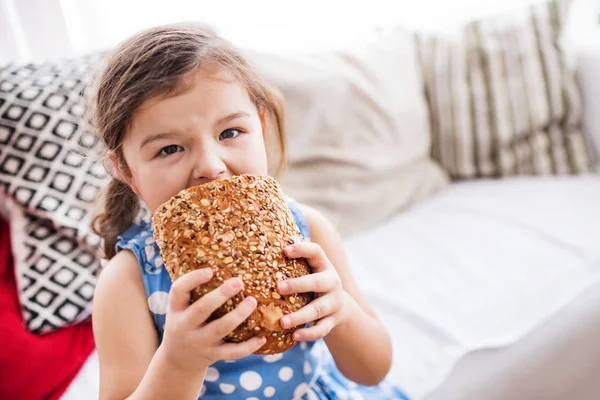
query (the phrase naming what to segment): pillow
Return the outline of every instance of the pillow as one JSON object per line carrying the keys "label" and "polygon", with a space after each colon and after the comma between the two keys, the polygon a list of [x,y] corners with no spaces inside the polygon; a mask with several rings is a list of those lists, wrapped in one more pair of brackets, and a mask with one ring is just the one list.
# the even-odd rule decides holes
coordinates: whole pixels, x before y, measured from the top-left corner
{"label": "pillow", "polygon": [[432,126],[432,154],[455,179],[520,175],[561,175],[589,172],[591,165],[582,130],[582,105],[573,70],[568,66],[560,44],[560,36],[566,14],[566,1],[552,0],[525,8],[520,11],[469,23],[453,34],[435,35],[418,34],[417,38]]}
{"label": "pillow", "polygon": [[371,227],[442,189],[447,184],[447,177],[438,164],[429,157],[430,138],[427,106],[420,86],[421,78],[415,45],[411,35],[398,29],[373,43],[358,44],[353,51],[333,51],[287,56],[251,53],[249,57],[268,80],[281,91],[285,100],[287,153],[289,168],[281,178],[283,189],[299,201],[315,207],[329,217],[341,233],[346,236]]}
{"label": "pillow", "polygon": [[11,228],[15,258],[15,269],[24,321],[28,329],[37,333],[44,333],[89,318],[91,311],[91,301],[99,265],[97,254],[100,239],[89,231],[90,207],[109,178],[102,166],[97,163],[100,145],[93,134],[82,127],[85,100],[82,93],[92,76],[91,72],[101,59],[100,53],[84,57],[55,63],[3,66],[0,71],[0,193]]}

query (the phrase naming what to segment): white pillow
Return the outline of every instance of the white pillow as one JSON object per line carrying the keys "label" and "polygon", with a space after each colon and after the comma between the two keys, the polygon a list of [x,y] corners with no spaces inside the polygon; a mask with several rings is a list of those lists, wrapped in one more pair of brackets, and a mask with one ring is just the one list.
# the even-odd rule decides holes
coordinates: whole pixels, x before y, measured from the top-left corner
{"label": "white pillow", "polygon": [[593,0],[573,0],[563,39],[571,62],[575,63],[583,104],[583,128],[597,169],[600,168],[600,18],[600,2]]}
{"label": "white pillow", "polygon": [[344,235],[365,229],[386,219],[446,186],[446,176],[439,166],[430,159],[430,134],[427,108],[422,88],[422,79],[412,35],[404,31],[396,31],[373,43],[359,44],[351,51],[324,51],[310,54],[287,56],[254,53],[249,55],[266,79],[282,91],[285,103],[289,169],[283,178],[283,186],[288,194],[325,212]]}

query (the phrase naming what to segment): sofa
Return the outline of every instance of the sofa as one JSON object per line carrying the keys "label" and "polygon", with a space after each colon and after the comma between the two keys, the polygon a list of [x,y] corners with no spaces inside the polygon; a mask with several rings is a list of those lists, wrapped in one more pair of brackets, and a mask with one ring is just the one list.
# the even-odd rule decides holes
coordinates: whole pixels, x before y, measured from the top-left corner
{"label": "sofa", "polygon": [[[600,371],[600,319],[600,245],[600,175],[598,169],[600,130],[597,114],[600,40],[591,39],[591,27],[583,36],[569,33],[579,9],[567,9],[562,1],[551,1],[512,13],[476,21],[437,36],[397,29],[372,42],[359,43],[350,51],[285,56],[246,51],[251,61],[282,93],[286,101],[289,169],[280,179],[287,193],[323,211],[343,234],[353,273],[365,294],[392,335],[395,359],[389,377],[416,399],[596,399],[600,385],[593,375]],[[11,92],[0,99],[0,115],[6,115],[11,103],[24,106],[24,117],[5,121],[6,146],[15,146],[19,133],[64,139],[71,151],[86,156],[65,173],[67,156],[41,160],[31,151],[0,148],[1,211],[11,225],[18,291],[26,327],[40,336],[88,321],[92,303],[81,292],[101,272],[97,240],[86,227],[96,197],[108,177],[93,167],[98,145],[89,135],[81,114],[82,97],[104,55],[95,54],[60,64],[4,67],[5,87],[41,87],[42,96],[30,99]],[[61,398],[66,399],[97,398],[99,360],[93,351]],[[42,127],[32,117],[38,107],[47,107],[53,94],[67,98]],[[534,73],[511,79],[510,58],[516,53]],[[59,238],[74,245],[64,252],[65,264],[59,262],[40,272],[41,259],[60,257]],[[59,196],[52,173],[55,167],[71,177],[72,184]],[[52,171],[35,182],[26,179],[30,162]],[[12,176],[6,161],[8,152],[28,154]],[[59,288],[54,283],[62,267],[75,272],[74,278]],[[37,303],[40,290],[57,290],[56,299],[46,305]],[[537,46],[514,47],[524,34],[537,38]],[[79,263],[83,253],[96,254],[90,264]],[[41,239],[32,234],[43,227],[51,233]],[[478,142],[474,155],[463,150]],[[49,83],[42,79],[50,70],[54,76]],[[511,98],[500,108],[498,98]],[[64,312],[66,301],[74,305]]]}

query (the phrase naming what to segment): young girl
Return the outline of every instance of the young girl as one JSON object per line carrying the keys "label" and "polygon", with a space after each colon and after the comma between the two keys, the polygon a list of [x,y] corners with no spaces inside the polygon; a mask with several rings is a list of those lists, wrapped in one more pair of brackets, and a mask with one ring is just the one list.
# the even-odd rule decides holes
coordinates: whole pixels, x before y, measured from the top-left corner
{"label": "young girl", "polygon": [[283,354],[262,356],[252,354],[265,343],[259,336],[240,344],[228,343],[221,340],[255,310],[256,299],[248,297],[233,311],[213,322],[205,322],[212,312],[242,289],[243,282],[234,277],[190,306],[190,291],[211,279],[211,269],[197,270],[171,282],[153,238],[150,222],[135,224],[140,198],[151,211],[185,188],[240,174],[267,174],[266,133],[276,132],[283,152],[283,115],[279,99],[250,67],[241,55],[222,39],[196,26],[172,26],[158,27],[138,34],[116,49],[100,77],[93,105],[95,128],[105,144],[114,175],[105,200],[105,211],[95,219],[95,230],[104,240],[106,257],[111,260],[101,273],[95,295],[93,322],[100,362],[100,399],[246,399],[250,398],[305,399],[406,399],[400,390],[383,380],[391,366],[392,349],[388,333],[364,299],[350,273],[340,237],[329,222],[314,209],[287,201],[306,241],[283,249],[289,258],[306,257],[314,272],[308,276],[280,282],[278,290],[281,294],[316,292],[316,299],[298,311],[281,318],[282,327],[297,327],[293,338],[301,343]]}

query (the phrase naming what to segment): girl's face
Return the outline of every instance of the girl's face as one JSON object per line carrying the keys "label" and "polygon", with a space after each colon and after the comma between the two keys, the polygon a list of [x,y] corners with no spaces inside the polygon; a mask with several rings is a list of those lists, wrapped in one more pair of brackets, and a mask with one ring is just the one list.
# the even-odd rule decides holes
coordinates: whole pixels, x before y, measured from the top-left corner
{"label": "girl's face", "polygon": [[266,132],[265,119],[259,113],[244,87],[238,83],[228,74],[218,68],[202,68],[184,83],[190,85],[189,89],[174,96],[150,99],[142,104],[134,114],[123,143],[123,153],[131,175],[124,178],[152,211],[183,189],[239,174],[267,175],[267,159],[263,132]]}

